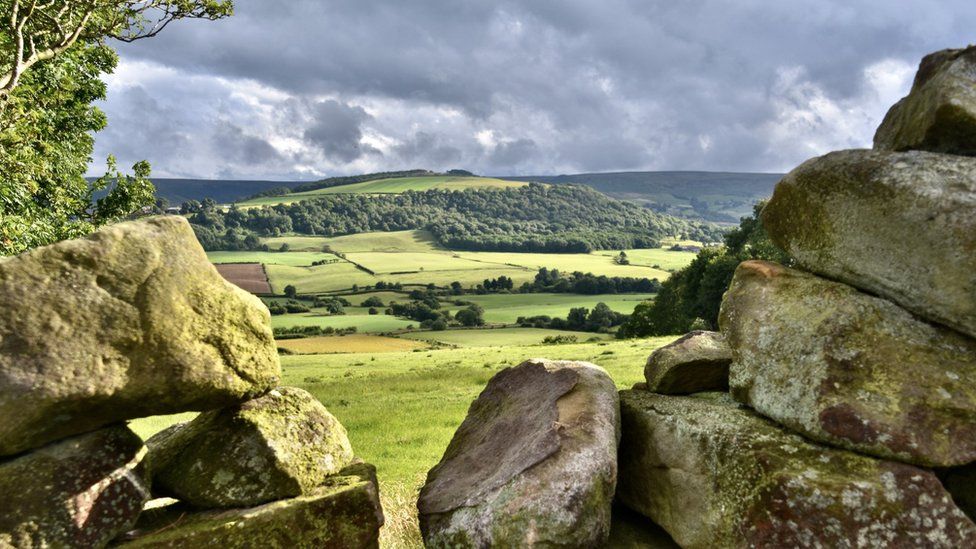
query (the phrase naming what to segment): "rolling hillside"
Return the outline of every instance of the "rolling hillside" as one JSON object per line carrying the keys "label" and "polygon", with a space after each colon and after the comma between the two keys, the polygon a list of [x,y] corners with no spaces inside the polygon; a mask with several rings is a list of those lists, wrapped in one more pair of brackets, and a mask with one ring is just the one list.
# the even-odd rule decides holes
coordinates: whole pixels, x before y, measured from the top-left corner
{"label": "rolling hillside", "polygon": [[433,176],[388,178],[334,186],[308,191],[253,198],[239,203],[242,207],[267,205],[290,204],[331,195],[348,194],[396,194],[409,191],[446,190],[457,190],[495,188],[516,188],[526,186],[526,182],[509,181],[500,179],[466,176],[454,176],[436,175]]}
{"label": "rolling hillside", "polygon": [[659,212],[686,218],[725,223],[737,223],[740,218],[751,214],[754,203],[771,196],[776,183],[782,178],[782,174],[671,171],[667,172],[630,172],[545,176],[506,177],[510,180],[542,182],[552,184],[580,184],[589,186],[612,197],[645,205]]}

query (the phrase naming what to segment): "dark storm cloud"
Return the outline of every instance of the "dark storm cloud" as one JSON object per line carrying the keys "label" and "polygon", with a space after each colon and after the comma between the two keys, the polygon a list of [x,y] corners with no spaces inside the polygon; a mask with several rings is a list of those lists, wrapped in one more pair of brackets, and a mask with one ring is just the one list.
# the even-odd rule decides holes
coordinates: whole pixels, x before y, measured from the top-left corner
{"label": "dark storm cloud", "polygon": [[229,159],[249,166],[262,165],[281,160],[281,155],[272,145],[262,138],[246,134],[242,128],[228,121],[222,121],[217,123],[214,139],[214,144],[225,159]]}
{"label": "dark storm cloud", "polygon": [[[967,0],[797,0],[777,2],[716,0],[677,2],[661,0],[369,0],[237,0],[237,15],[228,21],[177,24],[156,39],[120,47],[125,63],[173,68],[172,79],[198,78],[201,115],[187,122],[186,136],[212,135],[219,120],[229,117],[245,134],[290,150],[279,158],[270,157],[262,172],[291,175],[421,166],[432,168],[465,167],[491,173],[658,168],[662,169],[781,170],[831,148],[866,145],[886,106],[906,90],[914,65],[925,52],[974,41],[976,4]],[[135,114],[125,99],[114,93],[106,107],[113,125],[128,124]],[[181,108],[162,83],[145,89],[161,104]],[[179,171],[179,155],[154,150],[165,169]],[[255,85],[266,90],[258,100],[242,100]],[[113,133],[99,147],[108,150],[121,143]],[[224,172],[235,167],[221,158],[211,163]],[[241,166],[241,176],[256,168]]]}
{"label": "dark storm cloud", "polygon": [[363,108],[343,104],[333,100],[318,102],[311,110],[312,120],[311,125],[304,132],[305,139],[322,150],[328,158],[334,158],[344,163],[348,163],[359,158],[365,154],[378,151],[362,144],[363,134],[362,125],[371,118]]}

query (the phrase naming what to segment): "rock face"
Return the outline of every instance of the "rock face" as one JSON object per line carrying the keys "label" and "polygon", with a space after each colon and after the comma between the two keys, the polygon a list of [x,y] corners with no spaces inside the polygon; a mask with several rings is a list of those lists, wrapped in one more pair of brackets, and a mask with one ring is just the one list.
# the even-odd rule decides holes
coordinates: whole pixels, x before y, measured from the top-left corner
{"label": "rock face", "polygon": [[148,441],[154,488],[158,493],[171,496],[200,508],[229,507],[249,507],[270,501],[308,494],[322,484],[328,476],[337,473],[353,460],[353,452],[343,426],[319,401],[305,391],[297,388],[281,388],[255,400],[234,407],[203,413],[191,422],[175,426],[160,433]]}
{"label": "rock face", "polygon": [[875,136],[875,148],[894,151],[921,150],[966,155],[976,155],[976,46],[963,49],[945,50],[928,55],[922,61],[910,94],[891,108]]}
{"label": "rock face", "polygon": [[976,544],[976,527],[957,507],[932,472],[909,465],[878,460],[810,443],[741,407],[724,394],[715,393],[691,397],[664,396],[642,391],[621,392],[623,436],[620,451],[620,483],[617,496],[626,504],[656,521],[685,548],[746,547],[959,547]]}
{"label": "rock face", "polygon": [[430,471],[418,503],[422,535],[428,547],[452,547],[601,546],[609,535],[612,503],[617,474],[616,456],[619,437],[619,409],[616,388],[605,371],[589,363],[532,360],[497,374],[469,410],[440,463]]}
{"label": "rock face", "polygon": [[379,499],[375,471],[371,466],[360,464],[348,467],[305,496],[268,503],[259,507],[218,511],[195,511],[180,504],[144,513],[135,529],[120,539],[118,547],[131,548],[167,548],[218,547],[224,549],[266,548],[291,549],[344,548],[355,549],[376,547],[380,528],[384,521]]}
{"label": "rock face", "polygon": [[704,331],[694,331],[670,344],[657,350],[649,357],[644,371],[648,390],[662,394],[689,394],[699,392],[728,390],[729,366],[732,359],[731,351],[720,333]]}
{"label": "rock face", "polygon": [[976,158],[919,152],[842,151],[809,161],[782,179],[762,214],[762,220],[773,241],[789,253],[804,269],[843,282],[894,301],[915,314],[976,337]]}
{"label": "rock face", "polygon": [[80,548],[103,547],[117,535],[133,525],[149,496],[148,480],[144,474],[143,458],[146,452],[141,439],[124,426],[115,426],[67,439],[0,463],[0,547],[65,547]]}
{"label": "rock face", "polygon": [[766,416],[813,439],[868,454],[929,466],[954,466],[976,461],[976,342],[949,329],[922,322],[889,301],[870,296],[845,285],[770,263],[756,261],[740,264],[723,304],[719,321],[735,356],[730,381],[732,395]]}
{"label": "rock face", "polygon": [[0,378],[0,455],[9,455],[125,419],[190,410],[212,409],[258,396],[276,385],[280,370],[267,310],[258,299],[224,281],[209,262],[185,219],[174,216],[109,226],[85,239],[66,241],[0,261]]}

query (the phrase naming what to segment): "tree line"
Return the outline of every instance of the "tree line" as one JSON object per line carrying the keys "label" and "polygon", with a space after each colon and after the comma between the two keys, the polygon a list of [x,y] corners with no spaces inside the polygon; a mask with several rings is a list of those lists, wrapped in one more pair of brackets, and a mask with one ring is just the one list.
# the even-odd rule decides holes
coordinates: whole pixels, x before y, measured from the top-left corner
{"label": "tree line", "polygon": [[228,210],[201,206],[189,216],[201,243],[207,250],[238,250],[260,245],[259,237],[293,233],[328,237],[376,231],[427,230],[444,246],[452,249],[474,251],[557,253],[586,253],[596,250],[658,247],[661,238],[677,236],[710,242],[721,239],[721,230],[715,226],[661,215],[635,204],[615,200],[587,187],[532,184],[521,188],[411,191],[400,194],[376,195],[339,194],[320,197],[292,204],[246,209],[232,207]]}

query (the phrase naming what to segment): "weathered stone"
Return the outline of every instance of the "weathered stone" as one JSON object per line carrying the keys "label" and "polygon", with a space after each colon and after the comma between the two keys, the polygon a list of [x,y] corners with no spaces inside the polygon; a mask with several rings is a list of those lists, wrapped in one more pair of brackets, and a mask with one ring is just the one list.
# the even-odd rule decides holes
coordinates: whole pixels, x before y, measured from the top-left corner
{"label": "weathered stone", "polygon": [[976,45],[963,49],[953,49],[936,52],[923,58],[910,94],[891,108],[874,137],[875,148],[894,151],[921,150],[966,155],[976,155]]}
{"label": "weathered stone", "polygon": [[427,547],[450,547],[599,546],[607,541],[611,520],[611,508],[616,480],[616,457],[619,438],[619,409],[616,388],[606,372],[593,364],[536,359],[498,373],[472,405],[439,464],[430,471],[418,503],[421,528]]}
{"label": "weathered stone", "polygon": [[117,540],[117,547],[132,548],[180,548],[211,547],[225,549],[265,548],[270,549],[305,549],[332,548],[353,549],[378,547],[379,530],[384,521],[374,467],[365,464],[351,465],[305,496],[268,503],[257,507],[241,509],[198,511],[179,503],[145,512],[134,530]]}
{"label": "weathered stone", "polygon": [[627,505],[656,521],[684,548],[791,547],[969,547],[976,543],[976,527],[957,507],[932,472],[906,464],[878,460],[847,451],[821,446],[788,432],[735,403],[726,393],[714,393],[689,397],[659,395],[644,391],[621,392],[623,436],[620,451],[620,481],[617,496]]}
{"label": "weathered stone", "polygon": [[689,394],[699,392],[728,390],[729,366],[732,359],[731,351],[720,333],[705,331],[694,331],[667,345],[654,351],[649,358],[644,370],[648,390],[662,394]]}
{"label": "weathered stone", "polygon": [[614,506],[610,538],[604,547],[608,549],[679,549],[679,547],[667,533],[659,526],[655,524],[648,518],[617,502]]}
{"label": "weathered stone", "polygon": [[947,328],[925,323],[889,301],[864,294],[851,287],[767,262],[754,261],[740,264],[721,309],[720,323],[734,354],[730,383],[733,396],[766,416],[813,439],[868,454],[928,466],[961,465],[976,459],[976,342]]}
{"label": "weathered stone", "polygon": [[957,506],[971,519],[976,520],[976,464],[970,464],[965,466],[941,470],[938,472],[940,479],[945,487],[951,494]]}
{"label": "weathered stone", "polygon": [[143,464],[146,451],[140,438],[124,426],[115,426],[67,439],[19,456],[0,462],[0,547],[34,548],[51,547],[91,548],[104,546],[120,533],[132,527],[149,496],[149,487]]}
{"label": "weathered stone", "polygon": [[842,151],[809,161],[782,179],[762,214],[763,222],[773,241],[787,251],[803,268],[890,299],[918,315],[976,337],[976,158],[918,152]]}
{"label": "weathered stone", "polygon": [[227,507],[249,507],[270,501],[308,494],[352,461],[353,452],[343,426],[318,400],[300,388],[281,388],[244,404],[201,414],[193,421],[175,426],[160,433],[148,441],[154,489],[157,493],[171,496],[200,508]]}
{"label": "weathered stone", "polygon": [[173,215],[110,226],[84,239],[66,241],[0,261],[0,377],[0,455],[11,455],[55,440],[130,418],[226,406],[262,394],[276,385],[280,370],[267,310],[257,298],[223,280],[208,260],[185,219]]}

